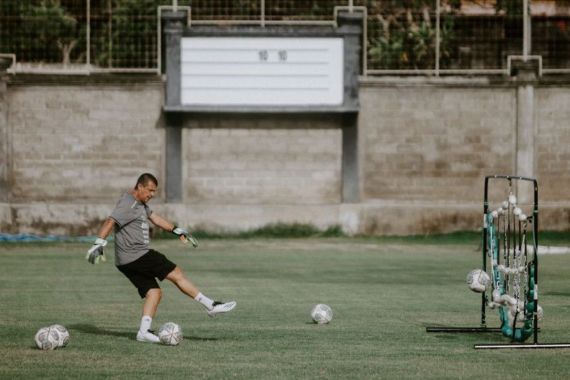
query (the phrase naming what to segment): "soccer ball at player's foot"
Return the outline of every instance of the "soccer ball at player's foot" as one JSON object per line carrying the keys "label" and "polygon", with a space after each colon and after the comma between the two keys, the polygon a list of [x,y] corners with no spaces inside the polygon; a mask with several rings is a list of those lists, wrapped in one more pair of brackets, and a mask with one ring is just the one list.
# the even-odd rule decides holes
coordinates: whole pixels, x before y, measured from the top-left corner
{"label": "soccer ball at player's foot", "polygon": [[178,345],[182,341],[183,337],[182,331],[180,327],[176,323],[172,322],[168,322],[161,326],[158,332],[158,336],[161,342],[166,345]]}

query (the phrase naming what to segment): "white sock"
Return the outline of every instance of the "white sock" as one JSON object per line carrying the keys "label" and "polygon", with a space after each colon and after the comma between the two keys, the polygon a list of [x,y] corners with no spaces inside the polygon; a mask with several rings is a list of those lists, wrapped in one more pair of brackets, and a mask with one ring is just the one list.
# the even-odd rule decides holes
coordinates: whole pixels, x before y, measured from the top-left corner
{"label": "white sock", "polygon": [[198,293],[198,294],[194,299],[200,303],[204,306],[209,310],[211,310],[213,307],[213,300],[207,297],[201,293]]}
{"label": "white sock", "polygon": [[145,333],[149,330],[150,330],[152,322],[152,317],[146,315],[142,317],[140,327],[140,331],[144,333]]}

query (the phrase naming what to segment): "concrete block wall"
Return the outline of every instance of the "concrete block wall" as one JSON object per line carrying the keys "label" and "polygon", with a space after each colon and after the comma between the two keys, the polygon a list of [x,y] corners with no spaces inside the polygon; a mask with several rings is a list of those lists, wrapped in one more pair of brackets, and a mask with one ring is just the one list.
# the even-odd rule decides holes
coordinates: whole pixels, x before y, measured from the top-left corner
{"label": "concrete block wall", "polygon": [[429,233],[476,229],[480,227],[483,196],[483,177],[493,174],[513,174],[516,150],[516,98],[514,89],[502,86],[495,87],[487,85],[431,83],[427,80],[409,83],[403,80],[394,82],[372,79],[361,83],[359,125],[362,192],[362,203],[368,205],[362,213],[361,229],[368,233],[384,234]]}
{"label": "concrete block wall", "polygon": [[163,130],[160,125],[162,93],[160,85],[156,83],[149,85],[130,85],[120,86],[98,85],[86,86],[82,85],[44,86],[15,85],[10,87],[8,104],[12,160],[10,202],[86,202],[114,200],[124,189],[132,187],[138,175],[144,171],[160,173],[163,166]]}
{"label": "concrete block wall", "polygon": [[8,107],[7,79],[5,73],[4,75],[0,71],[0,202],[4,202],[8,199],[9,185],[8,183],[10,166],[9,163],[10,156],[9,151],[10,146],[9,141],[10,136],[8,123],[7,119]]}
{"label": "concrete block wall", "polygon": [[[480,228],[484,177],[491,174],[517,174],[517,87],[507,81],[404,79],[361,79],[358,124],[358,145],[360,201],[342,204],[342,123],[337,117],[230,116],[189,117],[182,131],[182,202],[167,203],[164,196],[166,124],[163,119],[163,84],[157,77],[130,78],[120,77],[62,79],[10,78],[3,94],[0,90],[0,136],[5,150],[0,152],[6,177],[0,201],[0,231],[92,235],[122,192],[132,187],[137,176],[144,171],[154,172],[160,180],[159,193],[151,205],[164,216],[186,226],[240,231],[274,222],[313,223],[321,228],[339,224],[350,233],[401,234],[421,234]],[[569,134],[566,129],[570,106],[570,84],[553,86],[537,86],[535,96],[537,132],[534,141],[536,171],[541,192],[541,227],[566,231],[570,225],[570,203],[565,191],[570,181]],[[503,197],[504,188],[491,195]]]}
{"label": "concrete block wall", "polygon": [[340,203],[341,133],[339,128],[322,129],[307,123],[280,123],[273,121],[266,121],[261,124],[266,128],[251,128],[251,122],[226,122],[223,128],[212,128],[211,123],[203,122],[196,123],[195,128],[184,130],[183,161],[184,183],[184,201],[193,204],[335,204]]}
{"label": "concrete block wall", "polygon": [[540,87],[535,90],[535,102],[536,106],[535,115],[536,136],[535,143],[536,171],[539,182],[539,201],[541,205],[541,224],[544,228],[566,230],[570,230],[570,197],[569,193],[570,181],[570,88],[566,86],[553,85],[546,87]]}
{"label": "concrete block wall", "polygon": [[[480,228],[485,176],[497,174],[523,175],[518,167],[517,152],[523,149],[529,151],[534,162],[533,175],[539,182],[540,229],[568,230],[570,226],[570,200],[566,190],[570,184],[570,134],[567,129],[570,116],[570,90],[568,86],[536,83],[534,95],[534,125],[533,147],[518,147],[517,135],[521,133],[517,124],[517,84],[507,81],[487,82],[474,80],[469,83],[460,79],[453,83],[420,79],[415,81],[370,79],[361,83],[361,110],[359,118],[362,194],[362,203],[367,205],[360,218],[360,229],[370,233],[392,234],[445,232]],[[498,205],[508,192],[506,182],[492,181],[490,187],[490,207]],[[524,182],[518,190],[519,200],[525,202],[524,212],[530,213],[532,201],[532,186]]]}
{"label": "concrete block wall", "polygon": [[559,202],[570,198],[568,190],[570,186],[570,89],[562,87],[548,87],[535,90],[536,106],[536,145],[535,149],[536,155],[536,170],[542,184],[540,195],[542,200],[548,202]]}
{"label": "concrete block wall", "polygon": [[512,173],[515,152],[516,106],[513,88],[481,88],[468,86],[453,88],[447,86],[421,85],[390,85],[371,82],[361,84],[361,108],[359,124],[363,200],[386,199],[405,201],[442,201],[458,203],[480,201],[482,196],[482,178],[488,174]]}

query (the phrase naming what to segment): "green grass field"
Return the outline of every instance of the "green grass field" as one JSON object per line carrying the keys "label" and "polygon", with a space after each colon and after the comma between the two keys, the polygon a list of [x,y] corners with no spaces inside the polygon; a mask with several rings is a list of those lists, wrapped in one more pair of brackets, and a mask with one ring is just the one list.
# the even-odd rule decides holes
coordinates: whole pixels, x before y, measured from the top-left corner
{"label": "green grass field", "polygon": [[[140,319],[141,301],[135,289],[114,267],[111,248],[107,248],[108,262],[92,267],[83,258],[89,244],[0,244],[2,274],[0,278],[0,379],[62,378],[211,379],[320,379],[421,378],[450,379],[483,377],[549,379],[567,378],[570,371],[570,349],[481,351],[472,349],[475,343],[508,343],[500,334],[427,334],[424,329],[429,325],[479,326],[480,297],[466,288],[465,277],[468,271],[481,265],[477,234],[452,238],[406,239],[349,238],[261,239],[202,240],[200,249],[189,250],[174,240],[155,240],[153,246],[181,266],[204,293],[218,299],[239,301],[232,314],[210,319],[199,304],[186,298],[171,283],[163,283],[164,296],[153,326],[169,321],[177,322],[184,331],[184,342],[175,347],[139,343],[134,339]],[[540,257],[540,295],[545,314],[539,337],[541,342],[570,342],[570,255]],[[68,347],[54,351],[41,351],[35,348],[33,338],[37,329],[54,323],[63,324],[70,330],[71,341]],[[335,314],[331,325],[314,325],[310,320],[309,311],[316,302],[330,304]],[[489,327],[498,327],[497,311],[488,311]]]}

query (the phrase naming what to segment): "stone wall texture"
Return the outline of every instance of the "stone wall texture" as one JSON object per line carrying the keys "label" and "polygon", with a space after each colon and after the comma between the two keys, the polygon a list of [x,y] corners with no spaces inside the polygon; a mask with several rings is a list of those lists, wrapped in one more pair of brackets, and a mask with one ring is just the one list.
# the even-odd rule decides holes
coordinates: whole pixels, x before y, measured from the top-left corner
{"label": "stone wall texture", "polygon": [[541,199],[545,201],[558,202],[570,199],[569,191],[570,185],[570,89],[561,87],[549,87],[536,90],[536,125],[537,135],[535,151],[536,159],[536,169],[541,182]]}
{"label": "stone wall texture", "polygon": [[359,125],[362,169],[363,200],[390,199],[401,201],[417,201],[475,202],[481,199],[481,179],[486,175],[498,173],[512,173],[515,152],[516,104],[513,90],[500,88],[450,88],[434,86],[420,86],[390,87],[364,86],[361,90],[361,108]]}
{"label": "stone wall texture", "polygon": [[215,204],[223,203],[233,204],[335,204],[340,202],[341,129],[319,129],[313,125],[281,127],[275,128],[276,123],[267,121],[267,128],[252,128],[240,123],[230,123],[223,128],[211,128],[208,123],[200,123],[197,129],[186,129],[184,137],[184,200],[190,203]]}
{"label": "stone wall texture", "polygon": [[[481,222],[484,175],[517,173],[517,86],[506,80],[496,82],[476,80],[387,80],[361,79],[360,88],[360,111],[357,119],[360,202],[342,203],[342,119],[333,115],[288,117],[284,115],[186,117],[182,134],[182,203],[165,202],[165,118],[163,114],[164,84],[158,77],[125,80],[119,78],[61,80],[5,77],[0,86],[0,232],[18,232],[93,235],[122,192],[131,188],[140,172],[153,172],[159,179],[159,194],[151,203],[160,214],[185,226],[227,230],[243,230],[277,222],[312,223],[322,228],[340,224],[348,233],[394,234],[420,234],[479,229]],[[566,191],[570,184],[570,85],[537,84],[534,94],[536,132],[532,149],[540,192],[542,229],[567,230],[570,226],[570,201]],[[503,183],[493,186],[490,196],[499,203],[508,190]]]}
{"label": "stone wall texture", "polygon": [[163,166],[164,133],[160,126],[162,94],[161,87],[156,85],[98,86],[69,85],[65,86],[14,86],[9,89],[8,120],[11,138],[11,178],[10,201],[15,202],[87,202],[112,200],[126,188],[133,185],[140,173],[146,171],[160,173]]}

